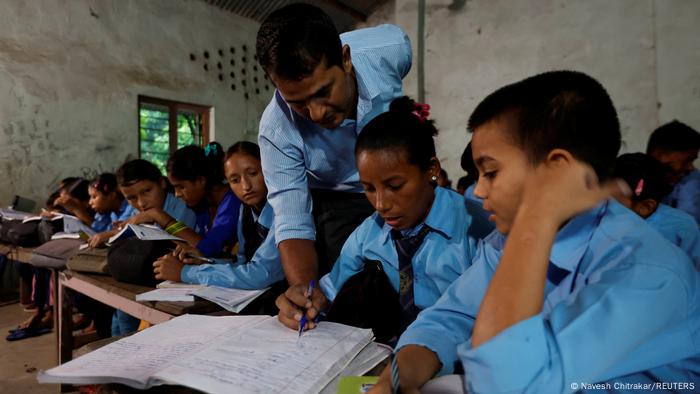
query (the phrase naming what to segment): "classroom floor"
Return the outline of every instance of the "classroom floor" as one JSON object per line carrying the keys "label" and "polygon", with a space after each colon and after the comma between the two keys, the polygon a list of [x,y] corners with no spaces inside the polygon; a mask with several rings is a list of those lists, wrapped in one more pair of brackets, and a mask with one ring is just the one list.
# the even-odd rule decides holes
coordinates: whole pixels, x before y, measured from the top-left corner
{"label": "classroom floor", "polygon": [[13,342],[9,342],[4,339],[10,329],[15,327],[18,323],[27,319],[30,315],[17,303],[0,306],[0,333],[2,337],[0,341],[0,392],[5,394],[34,393],[59,393],[59,385],[40,385],[36,379],[36,372],[41,369],[46,369],[56,365],[56,341],[54,332],[37,337]]}

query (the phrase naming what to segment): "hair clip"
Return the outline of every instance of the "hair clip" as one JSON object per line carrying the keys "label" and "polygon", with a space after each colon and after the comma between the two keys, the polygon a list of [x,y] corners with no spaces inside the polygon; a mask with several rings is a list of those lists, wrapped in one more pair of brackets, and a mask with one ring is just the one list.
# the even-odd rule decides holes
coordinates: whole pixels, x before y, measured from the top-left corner
{"label": "hair clip", "polygon": [[634,192],[635,196],[640,196],[643,190],[644,184],[644,179],[640,179],[637,184]]}
{"label": "hair clip", "polygon": [[414,109],[411,113],[417,117],[421,122],[425,122],[427,120],[430,115],[430,105],[422,103],[416,103],[418,102],[414,103]]}
{"label": "hair clip", "polygon": [[205,148],[205,156],[209,157],[210,153],[216,154],[217,152],[217,148],[215,144],[208,144]]}

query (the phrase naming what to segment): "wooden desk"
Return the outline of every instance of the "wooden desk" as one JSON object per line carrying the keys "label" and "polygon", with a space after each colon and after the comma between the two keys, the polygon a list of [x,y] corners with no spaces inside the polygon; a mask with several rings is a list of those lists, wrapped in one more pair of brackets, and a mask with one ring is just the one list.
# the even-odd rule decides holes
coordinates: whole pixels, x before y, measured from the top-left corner
{"label": "wooden desk", "polygon": [[62,364],[72,359],[73,343],[72,310],[73,312],[72,292],[81,293],[102,303],[124,311],[130,315],[153,324],[157,324],[169,320],[173,317],[189,313],[194,314],[210,314],[224,311],[221,307],[211,302],[200,300],[189,302],[139,302],[135,300],[136,295],[153,290],[153,288],[119,282],[110,276],[96,274],[80,273],[67,270],[58,273],[58,320],[58,363]]}
{"label": "wooden desk", "polygon": [[29,264],[30,258],[33,248],[22,247],[4,243],[0,243],[0,254],[3,254],[7,255],[9,260],[16,261]]}

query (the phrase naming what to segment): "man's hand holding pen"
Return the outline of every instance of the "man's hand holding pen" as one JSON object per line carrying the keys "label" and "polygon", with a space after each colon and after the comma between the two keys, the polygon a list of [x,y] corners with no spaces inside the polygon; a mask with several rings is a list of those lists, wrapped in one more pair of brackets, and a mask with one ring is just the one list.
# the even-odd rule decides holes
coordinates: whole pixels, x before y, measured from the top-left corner
{"label": "man's hand holding pen", "polygon": [[316,324],[316,320],[320,313],[325,310],[328,304],[328,300],[318,286],[310,286],[302,285],[289,286],[288,290],[277,298],[276,304],[280,311],[278,317],[281,323],[290,328],[296,330],[300,330],[302,319],[305,317],[306,322],[301,330],[305,331],[315,328]]}

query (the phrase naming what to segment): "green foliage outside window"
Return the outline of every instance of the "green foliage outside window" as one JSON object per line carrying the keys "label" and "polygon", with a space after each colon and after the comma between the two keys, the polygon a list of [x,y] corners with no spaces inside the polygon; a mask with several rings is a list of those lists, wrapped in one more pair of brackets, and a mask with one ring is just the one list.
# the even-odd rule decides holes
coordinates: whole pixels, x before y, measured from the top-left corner
{"label": "green foliage outside window", "polygon": [[[139,138],[140,148],[140,157],[153,163],[165,174],[165,167],[170,153],[170,142],[171,134],[169,124],[169,110],[167,106],[159,106],[151,104],[142,104],[139,112],[140,122]],[[193,144],[202,146],[202,117],[199,113],[186,111],[177,111],[177,148]]]}

